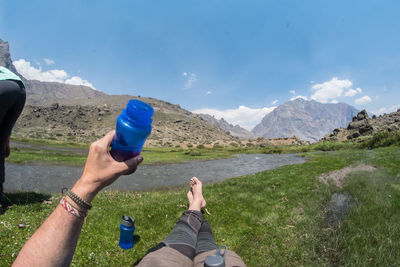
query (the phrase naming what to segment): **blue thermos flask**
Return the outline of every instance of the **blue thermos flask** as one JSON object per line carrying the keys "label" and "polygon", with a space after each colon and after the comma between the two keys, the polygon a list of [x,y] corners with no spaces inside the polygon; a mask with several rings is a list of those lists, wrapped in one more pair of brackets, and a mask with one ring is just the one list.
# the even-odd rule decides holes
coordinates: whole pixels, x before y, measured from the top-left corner
{"label": "blue thermos flask", "polygon": [[114,159],[118,161],[124,161],[128,159],[139,155],[147,138],[151,132],[152,128],[151,126],[152,120],[151,118],[154,112],[153,108],[149,105],[141,101],[132,99],[128,102],[127,106],[117,118],[116,127],[116,133],[113,140],[111,154]]}
{"label": "blue thermos flask", "polygon": [[124,249],[128,249],[132,248],[134,244],[134,239],[133,241],[134,235],[135,226],[134,224],[134,220],[132,217],[123,215],[125,216],[122,216],[122,221],[120,225],[120,235],[119,246]]}

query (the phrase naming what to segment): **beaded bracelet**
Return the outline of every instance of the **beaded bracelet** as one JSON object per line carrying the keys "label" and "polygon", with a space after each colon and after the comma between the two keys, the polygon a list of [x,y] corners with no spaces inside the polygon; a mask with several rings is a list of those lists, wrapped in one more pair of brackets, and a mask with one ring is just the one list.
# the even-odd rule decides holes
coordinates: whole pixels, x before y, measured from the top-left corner
{"label": "beaded bracelet", "polygon": [[63,197],[60,202],[61,206],[68,212],[73,215],[79,218],[80,217],[84,217],[88,214],[85,212],[81,211],[77,209],[73,206]]}
{"label": "beaded bracelet", "polygon": [[66,189],[66,194],[80,207],[85,210],[90,210],[92,207],[92,205],[84,200],[78,196],[73,192],[70,190],[66,188],[64,188],[62,190],[63,193],[65,189]]}

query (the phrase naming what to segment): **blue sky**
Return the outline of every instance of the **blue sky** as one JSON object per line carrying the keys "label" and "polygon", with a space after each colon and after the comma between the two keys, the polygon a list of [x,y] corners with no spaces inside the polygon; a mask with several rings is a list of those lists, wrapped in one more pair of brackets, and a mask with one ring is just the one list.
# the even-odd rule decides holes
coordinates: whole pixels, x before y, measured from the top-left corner
{"label": "blue sky", "polygon": [[32,78],[88,85],[110,94],[127,94],[153,97],[178,104],[191,111],[205,111],[250,129],[276,106],[296,97],[302,97],[323,102],[344,102],[377,114],[392,111],[400,107],[400,36],[399,1],[245,1],[241,0],[209,1],[157,1],[45,0],[40,1],[0,0],[0,38],[10,43],[12,57],[21,73]]}

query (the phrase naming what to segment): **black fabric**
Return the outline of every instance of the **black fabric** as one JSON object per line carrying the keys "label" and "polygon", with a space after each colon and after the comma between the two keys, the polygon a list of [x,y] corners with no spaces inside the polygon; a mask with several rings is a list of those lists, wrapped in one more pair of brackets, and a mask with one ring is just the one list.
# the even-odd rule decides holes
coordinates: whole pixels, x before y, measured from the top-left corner
{"label": "black fabric", "polygon": [[3,189],[3,184],[5,180],[5,157],[3,149],[1,149],[0,154],[0,202],[1,200]]}
{"label": "black fabric", "polygon": [[212,231],[211,227],[208,222],[204,220],[198,234],[195,252],[195,256],[203,252],[210,251],[216,249],[217,247]]}
{"label": "black fabric", "polygon": [[195,256],[203,252],[210,251],[217,248],[210,225],[204,218],[202,213],[198,211],[185,211],[180,218],[168,236],[163,241],[147,251],[146,255],[152,252],[154,252],[165,246],[175,249],[183,255],[193,260]]}
{"label": "black fabric", "polygon": [[188,210],[184,212],[174,227],[171,232],[163,241],[167,246],[172,248],[178,251],[192,260],[194,258],[198,232],[200,230],[202,223],[204,219],[203,214],[199,211]]}
{"label": "black fabric", "polygon": [[16,121],[20,115],[23,109],[25,103],[26,95],[25,89],[22,82],[20,82],[9,80],[2,80],[0,83],[0,185],[1,183],[0,192],[0,202],[4,198],[3,193],[3,184],[5,180],[4,162],[5,152],[6,143],[8,138],[11,134],[12,129]]}
{"label": "black fabric", "polygon": [[203,214],[199,211],[189,210],[184,212],[178,221],[178,223],[182,223],[188,225],[196,235],[201,227],[202,223],[204,220]]}
{"label": "black fabric", "polygon": [[160,249],[161,249],[161,248],[166,246],[163,242],[159,242],[161,243],[158,243],[155,247],[151,248],[147,251],[145,255],[150,254],[148,253],[154,252]]}
{"label": "black fabric", "polygon": [[25,102],[26,97],[25,88],[21,85],[23,84],[16,81],[4,80],[0,82],[0,144],[4,146],[8,137],[10,136],[13,127],[16,121],[20,115],[23,109]]}

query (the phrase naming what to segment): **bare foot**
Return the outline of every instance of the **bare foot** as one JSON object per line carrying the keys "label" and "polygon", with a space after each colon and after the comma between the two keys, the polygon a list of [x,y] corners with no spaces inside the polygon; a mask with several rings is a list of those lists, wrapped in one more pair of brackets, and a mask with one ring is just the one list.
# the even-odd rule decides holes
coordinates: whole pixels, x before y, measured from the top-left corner
{"label": "bare foot", "polygon": [[202,194],[202,184],[200,180],[199,180],[195,177],[193,177],[190,181],[190,185],[191,187],[187,195],[189,203],[189,210],[195,210],[200,211],[200,209],[205,207],[206,206],[206,202]]}

